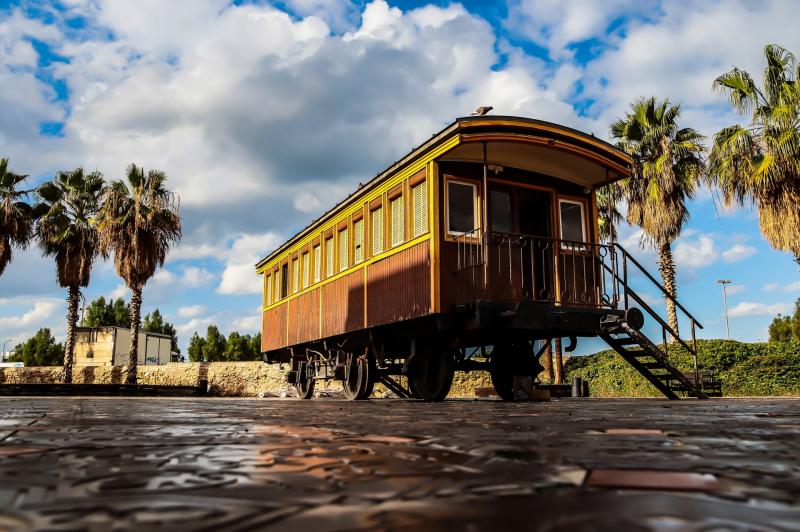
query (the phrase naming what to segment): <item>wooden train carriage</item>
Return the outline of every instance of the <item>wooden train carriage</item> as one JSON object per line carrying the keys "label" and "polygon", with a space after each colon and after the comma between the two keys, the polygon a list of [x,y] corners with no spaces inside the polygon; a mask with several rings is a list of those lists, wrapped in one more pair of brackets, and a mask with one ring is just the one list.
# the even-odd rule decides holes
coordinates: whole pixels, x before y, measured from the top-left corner
{"label": "wooden train carriage", "polygon": [[[256,264],[263,281],[262,349],[267,362],[292,363],[288,376],[302,397],[311,397],[315,379],[341,379],[349,398],[367,398],[378,379],[399,393],[427,399],[442,399],[449,389],[454,369],[490,369],[499,395],[510,399],[514,375],[537,375],[539,366],[531,341],[556,337],[598,336],[607,331],[606,323],[623,323],[631,314],[627,294],[622,309],[618,252],[598,240],[596,189],[628,176],[631,158],[608,143],[566,127],[526,118],[494,116],[459,118]],[[409,376],[407,391],[391,378],[399,373]]]}

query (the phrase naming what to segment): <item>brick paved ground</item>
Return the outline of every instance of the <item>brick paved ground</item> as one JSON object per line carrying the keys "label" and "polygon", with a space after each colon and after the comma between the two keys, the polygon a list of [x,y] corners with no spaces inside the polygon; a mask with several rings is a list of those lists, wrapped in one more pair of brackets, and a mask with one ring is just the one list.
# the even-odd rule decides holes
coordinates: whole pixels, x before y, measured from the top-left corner
{"label": "brick paved ground", "polygon": [[438,404],[389,400],[362,402],[234,399],[112,398],[22,398],[0,398],[0,529],[253,529],[323,531],[384,528],[398,530],[494,530],[539,528],[549,530],[703,530],[800,529],[800,400],[730,400],[671,402],[656,400],[567,400],[548,403],[504,403],[492,401],[449,401]]}

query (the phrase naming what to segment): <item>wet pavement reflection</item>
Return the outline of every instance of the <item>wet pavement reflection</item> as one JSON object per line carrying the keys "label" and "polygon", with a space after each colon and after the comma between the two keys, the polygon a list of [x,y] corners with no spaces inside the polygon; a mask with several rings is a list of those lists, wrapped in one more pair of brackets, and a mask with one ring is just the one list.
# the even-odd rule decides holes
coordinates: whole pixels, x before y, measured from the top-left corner
{"label": "wet pavement reflection", "polygon": [[490,400],[432,403],[378,399],[366,402],[193,398],[21,398],[0,398],[0,530],[50,529],[227,530],[482,530],[536,529],[551,530],[800,530],[800,400],[725,400],[672,402],[657,400],[564,400],[547,403],[504,403]]}

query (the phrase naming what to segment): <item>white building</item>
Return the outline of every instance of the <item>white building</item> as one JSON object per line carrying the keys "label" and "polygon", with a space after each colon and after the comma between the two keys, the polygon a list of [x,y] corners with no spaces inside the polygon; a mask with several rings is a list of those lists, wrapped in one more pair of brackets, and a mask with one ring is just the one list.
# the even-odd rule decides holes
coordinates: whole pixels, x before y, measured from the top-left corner
{"label": "white building", "polygon": [[[127,366],[129,361],[130,329],[110,326],[93,328],[81,327],[76,329],[75,355],[75,367],[88,366]],[[162,334],[140,331],[138,345],[138,365],[153,365],[166,364],[171,361],[171,336]]]}

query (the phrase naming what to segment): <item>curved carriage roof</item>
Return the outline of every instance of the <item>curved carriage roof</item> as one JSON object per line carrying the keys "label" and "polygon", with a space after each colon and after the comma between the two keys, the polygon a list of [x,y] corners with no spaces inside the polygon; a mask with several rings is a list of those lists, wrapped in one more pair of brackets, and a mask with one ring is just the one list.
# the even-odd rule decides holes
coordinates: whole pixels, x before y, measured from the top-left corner
{"label": "curved carriage roof", "polygon": [[578,151],[584,157],[592,157],[595,162],[609,170],[607,177],[603,183],[612,182],[625,177],[631,164],[630,156],[613,145],[594,136],[569,127],[545,121],[528,118],[511,116],[489,115],[460,117],[381,172],[368,182],[362,185],[335,206],[316,219],[256,264],[257,269],[290,246],[315,226],[328,220],[337,214],[360,194],[367,192],[400,169],[416,160],[456,135],[472,135],[478,139],[480,135],[503,134],[522,136],[543,140],[553,146],[568,147]]}

